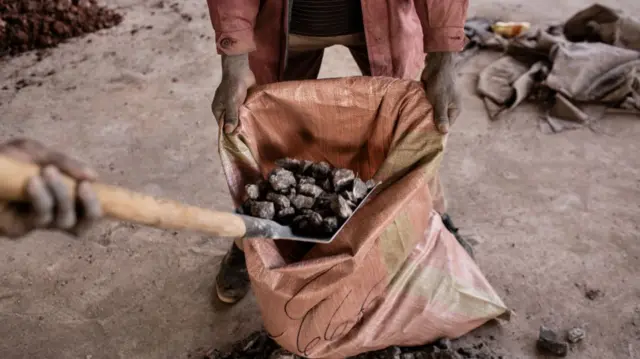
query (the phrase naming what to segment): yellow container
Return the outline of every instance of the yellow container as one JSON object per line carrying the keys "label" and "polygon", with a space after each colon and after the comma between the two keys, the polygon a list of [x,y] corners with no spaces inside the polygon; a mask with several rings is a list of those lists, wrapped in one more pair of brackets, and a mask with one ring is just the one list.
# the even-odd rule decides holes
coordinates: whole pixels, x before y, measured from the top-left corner
{"label": "yellow container", "polygon": [[491,26],[493,32],[506,38],[510,38],[518,36],[525,32],[529,30],[531,25],[527,22],[497,22]]}

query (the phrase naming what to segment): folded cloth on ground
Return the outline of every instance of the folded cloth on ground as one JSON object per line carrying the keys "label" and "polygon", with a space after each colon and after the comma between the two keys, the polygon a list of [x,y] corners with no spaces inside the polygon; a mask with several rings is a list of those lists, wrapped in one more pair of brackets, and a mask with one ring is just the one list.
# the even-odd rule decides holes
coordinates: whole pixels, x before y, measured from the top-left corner
{"label": "folded cloth on ground", "polygon": [[[468,24],[469,33],[476,34],[472,39],[478,47],[501,48],[506,55],[480,72],[477,88],[485,103],[490,118],[494,120],[503,112],[515,107],[527,98],[549,103],[549,110],[544,117],[555,132],[593,122],[596,118],[590,118],[579,107],[585,104],[602,104],[612,108],[623,109],[631,113],[640,114],[640,50],[640,19],[625,14],[600,5],[593,5],[575,15],[564,24],[564,34],[555,34],[556,28],[535,31],[511,40],[495,40],[501,36],[488,32],[480,20],[475,19]],[[572,122],[560,125],[564,119]]]}

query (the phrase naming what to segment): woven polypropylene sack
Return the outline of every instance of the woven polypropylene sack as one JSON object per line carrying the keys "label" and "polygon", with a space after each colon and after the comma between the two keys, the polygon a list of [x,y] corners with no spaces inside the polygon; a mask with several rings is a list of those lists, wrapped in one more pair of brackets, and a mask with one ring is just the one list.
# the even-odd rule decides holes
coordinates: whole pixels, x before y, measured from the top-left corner
{"label": "woven polypropylene sack", "polygon": [[358,77],[272,84],[252,90],[239,113],[240,125],[233,135],[220,134],[219,150],[232,196],[239,207],[243,199],[245,185],[265,176],[274,166],[275,160],[285,157],[328,162],[334,166],[350,168],[365,180],[372,178],[382,182],[383,190],[355,215],[331,244],[317,244],[300,259],[292,261],[288,254],[296,242],[253,239],[244,241],[247,265],[254,294],[261,310],[266,330],[287,350],[309,358],[342,358],[395,345],[411,346],[424,344],[442,337],[457,337],[504,313],[507,309],[474,262],[445,227],[434,207],[430,184],[434,184],[447,137],[438,133],[433,122],[432,110],[419,83],[397,79]]}

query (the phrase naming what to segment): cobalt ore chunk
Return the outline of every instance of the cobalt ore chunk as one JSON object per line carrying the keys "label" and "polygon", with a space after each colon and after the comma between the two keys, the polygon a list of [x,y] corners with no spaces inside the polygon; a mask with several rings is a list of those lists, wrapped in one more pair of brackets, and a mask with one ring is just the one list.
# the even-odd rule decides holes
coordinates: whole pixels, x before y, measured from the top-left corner
{"label": "cobalt ore chunk", "polygon": [[356,201],[355,197],[352,191],[343,191],[341,194],[342,198],[343,197],[347,200],[351,202],[356,202]]}
{"label": "cobalt ore chunk", "polygon": [[444,351],[450,350],[452,346],[451,340],[447,338],[442,338],[440,339],[439,339],[434,343],[437,348]]}
{"label": "cobalt ore chunk", "polygon": [[353,212],[350,206],[348,201],[339,195],[335,195],[332,200],[331,207],[333,211],[339,218],[346,219],[351,216]]}
{"label": "cobalt ore chunk", "polygon": [[309,173],[310,169],[313,164],[313,162],[311,161],[306,160],[302,161],[302,164],[299,170],[300,175],[301,174],[304,174]]}
{"label": "cobalt ore chunk", "polygon": [[285,192],[296,185],[296,180],[294,174],[290,171],[280,168],[275,168],[269,176],[269,182],[274,190],[280,192]]}
{"label": "cobalt ore chunk", "polygon": [[292,225],[293,229],[297,231],[305,233],[310,230],[312,226],[311,225],[310,219],[308,215],[299,215],[295,217],[294,217]]}
{"label": "cobalt ore chunk", "polygon": [[369,190],[367,184],[359,178],[355,178],[357,179],[354,179],[352,193],[355,200],[358,201],[362,200],[367,194]]}
{"label": "cobalt ore chunk", "polygon": [[260,190],[258,185],[256,184],[250,184],[246,186],[245,187],[245,191],[248,199],[255,200],[259,199],[260,195]]}
{"label": "cobalt ore chunk", "polygon": [[296,196],[297,194],[297,192],[295,188],[291,188],[289,191],[288,195],[287,193],[287,197],[291,203]]}
{"label": "cobalt ore chunk", "polygon": [[295,209],[292,207],[288,207],[282,209],[277,212],[276,217],[277,220],[283,223],[288,223],[292,220],[296,213],[295,214]]}
{"label": "cobalt ore chunk", "polygon": [[298,194],[294,196],[294,197],[291,201],[292,205],[297,209],[310,209],[313,207],[315,200],[313,197],[306,196],[304,195]]}
{"label": "cobalt ore chunk", "polygon": [[251,207],[255,201],[248,199],[250,200],[246,200],[242,205],[240,209],[240,213],[243,214],[247,215],[251,215]]}
{"label": "cobalt ore chunk", "polygon": [[333,192],[333,187],[332,180],[329,178],[327,178],[320,183],[321,188],[325,191],[329,192]]}
{"label": "cobalt ore chunk", "polygon": [[355,210],[357,208],[357,204],[355,202],[351,201],[348,200],[347,202],[349,206],[352,210]]}
{"label": "cobalt ore chunk", "polygon": [[262,201],[255,201],[250,204],[250,212],[251,216],[257,217],[270,220],[274,218],[275,214],[275,207],[272,202]]}
{"label": "cobalt ore chunk", "polygon": [[330,209],[331,207],[331,203],[335,194],[331,194],[326,192],[324,192],[318,196],[314,204],[314,208],[317,209]]}
{"label": "cobalt ore chunk", "polygon": [[275,165],[282,168],[295,173],[299,171],[302,165],[302,161],[295,159],[287,158],[283,158],[285,159],[280,159],[276,161],[275,160]]}
{"label": "cobalt ore chunk", "polygon": [[312,177],[304,176],[299,176],[298,179],[298,185],[309,184],[314,185],[316,184],[316,180]]}
{"label": "cobalt ore chunk", "polygon": [[333,171],[332,183],[334,188],[336,192],[341,192],[346,189],[352,184],[355,177],[355,173],[348,169],[338,169]]}
{"label": "cobalt ore chunk", "polygon": [[324,232],[328,234],[332,234],[336,231],[337,231],[339,223],[337,217],[331,216],[333,217],[325,217],[322,222],[322,226],[323,232]]}
{"label": "cobalt ore chunk", "polygon": [[293,219],[293,225],[294,229],[298,230],[305,233],[311,233],[319,229],[323,222],[323,218],[317,213],[312,211],[304,214],[297,216]]}
{"label": "cobalt ore chunk", "polygon": [[567,333],[567,339],[570,343],[574,343],[574,344],[581,341],[585,338],[586,334],[585,330],[579,327],[577,327],[570,329]]}
{"label": "cobalt ore chunk", "polygon": [[297,193],[315,198],[319,196],[324,192],[323,189],[314,184],[300,184],[299,186],[298,184]]}
{"label": "cobalt ore chunk", "polygon": [[272,192],[271,192],[266,195],[266,200],[274,203],[276,209],[279,210],[290,207],[291,205],[289,198],[285,195]]}
{"label": "cobalt ore chunk", "polygon": [[560,340],[558,335],[552,330],[544,326],[540,326],[539,337],[537,342],[537,346],[540,350],[545,352],[559,357],[563,357],[567,356],[568,352],[568,344],[565,342]]}
{"label": "cobalt ore chunk", "polygon": [[319,228],[322,224],[323,223],[323,219],[321,215],[318,213],[316,212],[312,212],[306,215],[309,217],[309,221],[313,228]]}
{"label": "cobalt ore chunk", "polygon": [[330,174],[332,169],[330,165],[328,163],[324,162],[318,162],[320,163],[315,163],[310,166],[311,173],[312,177],[313,177],[319,180],[326,179]]}
{"label": "cobalt ore chunk", "polygon": [[373,189],[376,185],[377,184],[375,180],[371,179],[372,180],[368,180],[366,183],[367,188],[369,191]]}

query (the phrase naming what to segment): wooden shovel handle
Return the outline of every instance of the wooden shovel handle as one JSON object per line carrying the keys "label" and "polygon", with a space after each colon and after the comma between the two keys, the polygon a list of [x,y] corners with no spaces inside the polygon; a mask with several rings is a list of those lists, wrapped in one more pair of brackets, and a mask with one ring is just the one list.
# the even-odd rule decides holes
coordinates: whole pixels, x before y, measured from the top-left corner
{"label": "wooden shovel handle", "polygon": [[[163,229],[182,229],[198,231],[215,236],[235,238],[243,237],[246,232],[245,223],[241,217],[227,212],[218,212],[187,205],[164,199],[159,199],[122,188],[93,182],[92,187],[96,193],[105,215],[113,219],[136,223]],[[40,174],[40,167],[29,163],[19,162],[4,156],[0,156],[0,199],[7,201],[23,201],[27,200],[25,189],[29,178]],[[72,194],[75,194],[76,182],[65,175],[64,179]]]}

